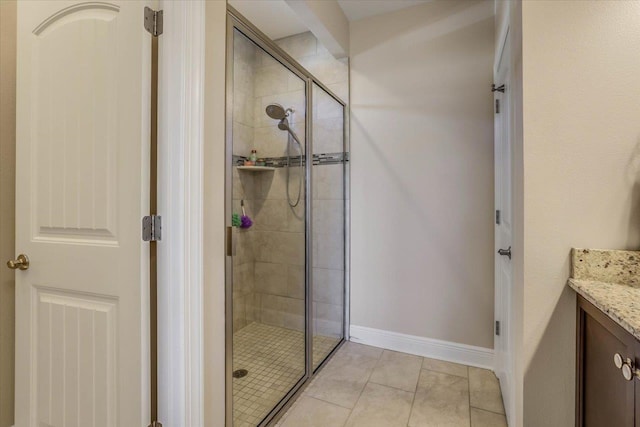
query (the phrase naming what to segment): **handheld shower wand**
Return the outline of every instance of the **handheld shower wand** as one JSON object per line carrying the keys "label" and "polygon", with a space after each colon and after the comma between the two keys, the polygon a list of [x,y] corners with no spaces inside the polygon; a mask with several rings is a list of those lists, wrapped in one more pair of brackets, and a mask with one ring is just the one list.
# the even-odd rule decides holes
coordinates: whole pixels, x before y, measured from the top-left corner
{"label": "handheld shower wand", "polygon": [[[301,196],[302,178],[303,174],[302,171],[303,151],[301,142],[295,133],[290,127],[288,117],[294,110],[290,108],[286,109],[279,104],[269,104],[266,108],[266,114],[273,119],[279,120],[278,127],[280,130],[284,130],[288,132],[287,155],[287,196],[290,207],[295,207],[299,204]],[[299,184],[297,197],[295,202],[292,202],[289,189],[290,177],[290,152],[291,138],[298,144],[300,154],[299,159]]]}

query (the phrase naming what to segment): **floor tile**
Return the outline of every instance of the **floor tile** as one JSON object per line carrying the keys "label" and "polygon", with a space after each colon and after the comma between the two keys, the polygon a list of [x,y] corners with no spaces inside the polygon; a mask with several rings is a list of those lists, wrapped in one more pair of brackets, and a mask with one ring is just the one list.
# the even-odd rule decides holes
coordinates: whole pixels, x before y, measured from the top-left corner
{"label": "floor tile", "polygon": [[309,397],[301,396],[282,422],[282,427],[325,427],[332,426],[339,427],[343,426],[349,416],[350,410],[333,404]]}
{"label": "floor tile", "polygon": [[470,404],[473,407],[493,412],[504,414],[504,409],[499,382],[494,373],[488,370],[479,368],[469,367]]}
{"label": "floor tile", "polygon": [[369,365],[373,362],[374,368],[378,359],[365,354],[365,355],[358,353],[360,352],[345,351],[343,346],[331,359],[327,365],[327,366],[334,365],[356,364],[362,361],[367,361]]}
{"label": "floor tile", "polygon": [[471,408],[471,427],[507,427],[505,415],[499,414],[494,413],[475,408]]}
{"label": "floor tile", "polygon": [[[257,425],[304,375],[305,352],[303,332],[257,323],[252,323],[234,333],[234,346],[233,369],[246,369],[249,373],[241,378],[233,378],[233,412],[234,424],[240,427]],[[321,352],[325,353],[337,344],[337,339],[315,335],[314,340],[314,356]]]}
{"label": "floor tile", "polygon": [[422,369],[409,421],[409,427],[429,427],[433,426],[444,427],[466,427],[470,426],[469,403],[469,384],[467,379],[459,376],[426,370]]}
{"label": "floor tile", "polygon": [[413,393],[381,385],[369,383],[367,384],[349,418],[346,425],[350,427],[406,427],[409,416],[413,397]]}
{"label": "floor tile", "polygon": [[[277,427],[395,427],[507,427],[498,380],[491,371],[438,360],[409,355],[354,343],[345,343],[278,423]],[[407,378],[417,365],[418,377],[413,386],[417,391],[401,389],[409,386],[410,382],[397,380],[394,375]],[[395,384],[381,384],[377,381],[391,382]]]}
{"label": "floor tile", "polygon": [[464,365],[424,357],[422,365],[422,369],[426,369],[429,370],[463,377],[468,378],[468,369],[466,365]]}
{"label": "floor tile", "polygon": [[340,350],[340,352],[355,354],[370,358],[379,359],[383,352],[383,349],[376,347],[361,344],[352,342],[346,342]]}
{"label": "floor tile", "polygon": [[371,376],[370,381],[377,384],[385,385],[401,389],[407,391],[414,392],[419,378],[422,361],[422,357],[386,350],[384,350]]}
{"label": "floor tile", "polygon": [[377,362],[375,359],[345,352],[338,352],[310,385],[305,392],[306,395],[310,396],[348,408],[354,407]]}

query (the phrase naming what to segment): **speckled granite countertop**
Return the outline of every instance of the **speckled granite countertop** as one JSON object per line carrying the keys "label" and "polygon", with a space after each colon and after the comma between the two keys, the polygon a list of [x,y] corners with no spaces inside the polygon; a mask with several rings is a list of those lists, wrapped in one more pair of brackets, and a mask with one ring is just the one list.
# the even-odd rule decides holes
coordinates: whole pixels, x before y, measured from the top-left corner
{"label": "speckled granite countertop", "polygon": [[572,249],[572,269],[568,285],[587,300],[596,306],[617,323],[640,340],[640,251],[625,251],[582,249]]}

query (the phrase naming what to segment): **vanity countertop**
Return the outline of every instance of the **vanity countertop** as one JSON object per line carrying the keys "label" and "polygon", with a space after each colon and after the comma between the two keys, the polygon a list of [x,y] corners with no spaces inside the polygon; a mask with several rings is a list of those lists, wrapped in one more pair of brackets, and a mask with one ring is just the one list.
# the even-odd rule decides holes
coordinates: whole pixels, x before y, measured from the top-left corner
{"label": "vanity countertop", "polygon": [[633,335],[640,341],[640,251],[599,250],[589,249],[572,249],[572,260],[571,277],[568,282],[569,286],[613,320]]}

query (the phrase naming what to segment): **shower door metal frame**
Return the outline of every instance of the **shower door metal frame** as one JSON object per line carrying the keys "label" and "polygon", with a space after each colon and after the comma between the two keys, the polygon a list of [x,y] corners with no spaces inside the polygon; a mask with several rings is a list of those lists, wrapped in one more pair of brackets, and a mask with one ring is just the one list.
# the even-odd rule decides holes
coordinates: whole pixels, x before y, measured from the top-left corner
{"label": "shower door metal frame", "polygon": [[[226,122],[225,179],[225,227],[231,224],[232,211],[233,155],[233,74],[234,30],[237,30],[262,49],[305,82],[306,109],[305,114],[305,296],[305,374],[269,413],[259,426],[266,426],[278,419],[291,404],[293,400],[311,380],[315,372],[321,369],[324,365],[348,338],[349,312],[348,248],[347,237],[348,225],[347,214],[347,158],[343,162],[344,210],[344,244],[345,260],[344,269],[345,275],[344,286],[343,337],[317,368],[313,370],[313,286],[312,271],[313,267],[312,204],[313,135],[313,85],[316,84],[343,107],[343,152],[347,153],[348,141],[348,110],[346,103],[320,81],[232,7],[228,4],[227,9],[226,72]],[[233,360],[233,261],[232,256],[226,256],[225,265],[225,426],[233,427],[233,386],[232,382]]]}

